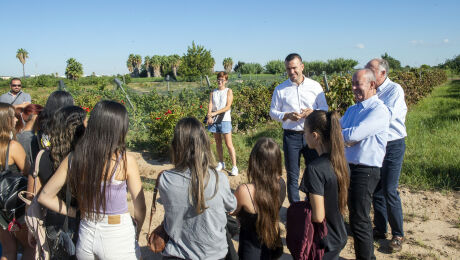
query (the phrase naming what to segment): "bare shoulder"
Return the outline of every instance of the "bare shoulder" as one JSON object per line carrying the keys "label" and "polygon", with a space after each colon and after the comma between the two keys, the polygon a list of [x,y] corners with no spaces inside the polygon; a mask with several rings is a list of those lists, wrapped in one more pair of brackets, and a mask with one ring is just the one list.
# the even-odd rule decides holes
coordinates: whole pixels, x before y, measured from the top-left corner
{"label": "bare shoulder", "polygon": [[11,152],[13,152],[20,151],[20,150],[24,151],[24,149],[22,145],[18,142],[15,140],[11,140],[10,144],[10,148]]}

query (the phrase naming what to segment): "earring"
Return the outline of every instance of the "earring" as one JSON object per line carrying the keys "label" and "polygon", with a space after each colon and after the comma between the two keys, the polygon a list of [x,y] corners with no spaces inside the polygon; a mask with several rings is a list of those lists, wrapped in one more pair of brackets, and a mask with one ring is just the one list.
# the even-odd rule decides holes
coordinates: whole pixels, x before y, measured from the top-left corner
{"label": "earring", "polygon": [[14,139],[13,138],[13,133],[14,132],[10,131],[10,140]]}

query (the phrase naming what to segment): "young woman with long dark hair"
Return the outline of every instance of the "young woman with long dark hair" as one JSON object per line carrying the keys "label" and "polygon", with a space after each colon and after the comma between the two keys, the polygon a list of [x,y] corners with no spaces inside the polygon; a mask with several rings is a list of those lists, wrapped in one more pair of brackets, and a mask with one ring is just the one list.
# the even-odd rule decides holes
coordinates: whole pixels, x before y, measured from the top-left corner
{"label": "young woman with long dark hair", "polygon": [[248,179],[249,183],[239,185],[235,193],[238,203],[237,210],[231,214],[237,215],[241,224],[239,242],[238,254],[241,259],[273,259],[271,253],[278,245],[280,237],[279,222],[279,211],[286,195],[286,185],[284,181],[281,177],[282,173],[282,160],[279,145],[270,138],[263,138],[259,139],[253,148],[250,155],[248,169]]}
{"label": "young woman with long dark hair", "polygon": [[[36,195],[40,193],[41,189],[53,175],[58,168],[60,164],[69,153],[74,150],[76,144],[83,134],[85,129],[84,123],[86,118],[86,113],[82,108],[75,106],[67,106],[57,110],[54,115],[50,129],[50,149],[44,149],[39,162],[38,163],[38,177],[34,179],[32,173],[28,178],[28,191],[33,193],[35,188]],[[56,229],[61,229],[66,218],[62,215],[52,211],[48,211],[45,218],[44,223],[48,232],[54,233]],[[51,259],[57,259],[62,256],[52,250],[50,254]],[[51,248],[56,248],[57,241],[47,240]],[[59,197],[64,200],[66,188],[62,190]],[[70,205],[76,205],[74,199]],[[33,237],[29,234],[29,240]],[[78,230],[73,230],[77,232]]]}
{"label": "young woman with long dark hair", "polygon": [[[140,251],[137,241],[145,216],[145,201],[137,163],[134,157],[126,153],[125,140],[129,124],[128,114],[125,106],[113,101],[101,101],[96,104],[90,115],[84,135],[76,145],[75,150],[63,160],[56,172],[43,188],[39,197],[39,202],[53,211],[75,217],[78,209],[81,219],[76,253],[78,259],[140,259]],[[71,207],[68,209],[65,204],[57,195],[67,180],[72,194],[77,200],[78,208]],[[134,205],[134,222],[138,224],[136,229],[128,210],[127,191],[129,191]],[[68,169],[69,160],[71,160],[70,169]]]}
{"label": "young woman with long dark hair", "polygon": [[63,91],[55,91],[50,94],[47,100],[46,104],[43,111],[40,114],[37,120],[38,128],[38,133],[39,143],[42,148],[49,148],[50,144],[50,133],[51,123],[55,112],[60,108],[67,106],[74,106],[74,101],[72,96],[69,92]]}
{"label": "young woman with long dark hair", "polygon": [[300,191],[306,192],[312,208],[312,222],[321,223],[325,218],[328,230],[328,233],[325,239],[326,250],[323,259],[339,259],[340,252],[346,244],[347,238],[343,216],[346,210],[349,181],[349,168],[344,153],[344,144],[340,122],[340,117],[336,111],[328,112],[320,110],[315,110],[306,118],[304,127],[306,140],[310,149],[315,149],[319,157],[309,164],[306,169],[300,186]]}
{"label": "young woman with long dark hair", "polygon": [[[17,120],[15,116],[15,110],[12,105],[4,103],[0,103],[0,171],[4,170],[6,166],[6,160],[8,155],[8,169],[18,175],[27,174],[29,168],[29,164],[26,158],[26,154],[21,144],[16,141],[15,132],[15,127]],[[23,216],[16,214],[15,217],[21,228],[17,231],[8,231],[9,220],[0,216],[0,242],[2,245],[2,254],[1,259],[16,259],[17,254],[18,242],[19,242],[24,250],[23,253],[23,259],[33,259],[34,255],[34,249],[29,246],[27,238],[27,228]],[[9,148],[8,154],[7,153],[8,146]]]}
{"label": "young woman with long dark hair", "polygon": [[182,118],[175,127],[171,148],[172,161],[174,169],[165,171],[160,175],[158,188],[160,195],[159,201],[163,204],[165,212],[164,223],[164,228],[170,238],[162,254],[167,258],[177,259],[223,259],[227,254],[228,247],[226,237],[226,231],[225,227],[227,222],[226,212],[232,212],[236,207],[236,200],[230,189],[229,183],[226,174],[216,171],[214,159],[211,151],[209,138],[201,122],[194,118]]}

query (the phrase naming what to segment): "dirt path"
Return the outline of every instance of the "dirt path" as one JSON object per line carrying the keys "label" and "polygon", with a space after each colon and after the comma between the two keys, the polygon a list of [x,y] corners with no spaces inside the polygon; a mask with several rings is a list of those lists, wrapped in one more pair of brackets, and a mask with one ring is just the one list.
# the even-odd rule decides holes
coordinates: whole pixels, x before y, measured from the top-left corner
{"label": "dirt path", "polygon": [[[412,191],[406,188],[401,188],[400,193],[403,204],[404,216],[404,227],[406,234],[406,242],[401,253],[389,254],[387,251],[389,240],[381,240],[375,243],[375,252],[377,259],[460,259],[460,192],[452,192],[446,193],[427,191]],[[172,165],[149,159],[148,155],[139,153],[131,153],[137,158],[141,175],[144,181],[151,179],[156,179],[157,174],[162,170],[172,168]],[[139,241],[144,259],[161,259],[160,255],[153,254],[146,246],[146,235],[148,231],[150,208],[152,201],[152,195],[151,186],[148,186],[146,192],[146,202],[148,210]],[[353,240],[350,235],[347,244],[341,253],[341,257],[348,259],[354,259]],[[239,176],[229,178],[232,189],[234,189],[241,183],[245,182],[246,174],[241,171]],[[158,210],[152,221],[152,229],[160,224],[164,213],[162,205],[158,205]],[[285,221],[286,211],[289,204],[286,198],[281,209],[281,214],[283,237],[285,237]],[[281,259],[292,259],[286,246],[285,253]],[[238,244],[236,236],[234,242],[236,249]],[[132,210],[132,204],[129,209]]]}

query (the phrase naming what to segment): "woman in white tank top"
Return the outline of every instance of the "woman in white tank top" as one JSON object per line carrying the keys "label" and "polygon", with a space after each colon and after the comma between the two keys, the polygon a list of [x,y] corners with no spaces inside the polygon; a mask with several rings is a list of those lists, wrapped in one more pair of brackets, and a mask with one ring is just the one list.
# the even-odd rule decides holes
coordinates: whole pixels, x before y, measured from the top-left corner
{"label": "woman in white tank top", "polygon": [[225,86],[228,80],[228,74],[225,72],[219,72],[217,75],[218,88],[214,90],[210,93],[210,101],[209,101],[207,118],[208,130],[214,134],[219,162],[217,168],[218,171],[225,169],[225,164],[223,158],[222,135],[223,135],[233,166],[230,175],[234,176],[238,175],[238,169],[236,165],[236,155],[231,136],[232,132],[231,117],[231,107],[233,100],[233,91]]}

